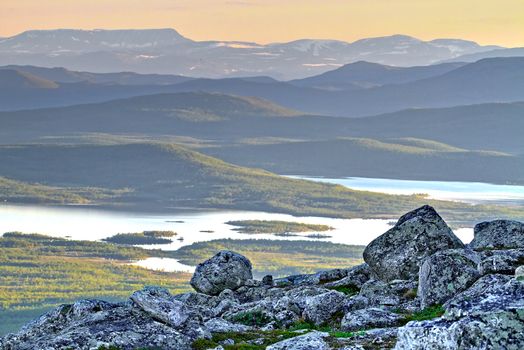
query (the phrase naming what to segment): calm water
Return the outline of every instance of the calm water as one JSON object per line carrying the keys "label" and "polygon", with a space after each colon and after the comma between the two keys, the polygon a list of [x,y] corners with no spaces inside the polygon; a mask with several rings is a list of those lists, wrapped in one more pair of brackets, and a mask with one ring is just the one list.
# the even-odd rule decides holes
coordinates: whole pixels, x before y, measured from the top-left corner
{"label": "calm water", "polygon": [[[153,247],[168,250],[175,250],[183,246],[198,242],[227,238],[236,239],[250,239],[309,240],[321,240],[337,243],[365,245],[388,229],[392,220],[383,220],[341,219],[314,217],[294,217],[290,215],[259,212],[227,211],[197,212],[169,215],[156,215],[128,212],[117,212],[101,210],[70,207],[49,207],[0,205],[0,232],[17,231],[27,233],[39,233],[57,237],[64,237],[79,240],[100,240],[118,233],[139,232],[146,230],[171,230],[179,233],[173,243],[165,245],[142,246],[146,248]],[[324,232],[331,237],[316,239],[301,236],[291,236],[281,237],[268,234],[245,234],[235,231],[233,226],[224,223],[231,220],[252,220],[250,219],[271,220],[298,221],[308,223],[325,224],[333,227],[334,231]]]}
{"label": "calm water", "polygon": [[290,176],[292,177],[327,183],[339,184],[353,189],[393,194],[403,194],[407,195],[424,193],[429,195],[431,199],[450,200],[475,204],[482,203],[495,203],[511,205],[524,205],[524,186],[504,185],[498,185],[485,183],[469,182],[425,181],[400,180],[388,179],[366,178],[353,177],[347,178],[314,178],[295,176]]}
{"label": "calm water", "polygon": [[[145,248],[153,248],[167,250],[175,250],[183,246],[198,242],[227,238],[236,239],[311,240],[327,241],[335,243],[365,245],[378,236],[388,230],[393,219],[389,220],[338,219],[315,217],[294,217],[290,215],[259,212],[225,211],[197,212],[168,215],[156,215],[128,212],[118,212],[86,208],[66,207],[49,207],[10,205],[0,205],[0,233],[15,231],[26,233],[37,233],[78,240],[100,240],[118,233],[139,232],[146,230],[173,230],[184,240],[175,239],[173,243],[165,245],[143,246]],[[330,225],[335,230],[323,233],[331,236],[320,239],[314,239],[303,236],[295,236],[281,237],[268,234],[245,234],[234,231],[234,227],[224,223],[231,220],[251,220],[249,219],[296,221]],[[169,271],[192,271],[193,267],[181,264],[173,259],[152,258],[134,263],[146,268]],[[467,228],[454,231],[465,242],[472,240],[472,230]]]}

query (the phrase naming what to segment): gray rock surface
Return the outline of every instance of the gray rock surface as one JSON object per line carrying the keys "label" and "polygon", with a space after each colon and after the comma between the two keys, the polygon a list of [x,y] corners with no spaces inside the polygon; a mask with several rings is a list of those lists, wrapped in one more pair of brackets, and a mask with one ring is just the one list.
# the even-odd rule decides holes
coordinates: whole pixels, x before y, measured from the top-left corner
{"label": "gray rock surface", "polygon": [[80,350],[95,349],[103,345],[113,345],[125,350],[133,350],[138,348],[153,347],[168,349],[190,350],[192,341],[190,337],[161,322],[156,321],[147,314],[136,309],[128,303],[124,304],[112,304],[100,301],[83,300],[70,305],[63,305],[47,313],[24,327],[19,333],[6,336],[0,340],[0,349],[4,350],[67,349],[76,349]]}
{"label": "gray rock surface", "polygon": [[441,304],[471,286],[480,276],[477,267],[478,257],[476,260],[474,255],[463,250],[457,249],[438,252],[426,259],[422,265],[419,272],[419,276],[418,297],[420,298],[422,309],[432,305]]}
{"label": "gray rock surface", "polygon": [[236,289],[243,286],[247,281],[252,279],[252,266],[249,260],[243,256],[237,253],[229,251],[221,251],[210,259],[198,265],[190,282],[193,288],[199,292],[210,295],[217,295],[226,289]]}
{"label": "gray rock surface", "polygon": [[479,271],[481,275],[494,274],[502,274],[513,275],[517,267],[524,264],[524,249],[501,250],[486,250],[479,253],[481,260],[478,266]]}
{"label": "gray rock surface", "polygon": [[502,248],[506,249],[519,248],[524,248],[524,223],[510,220],[494,220],[496,221],[483,222],[476,225],[474,229],[474,238],[470,244],[470,247],[474,249],[498,249]]}
{"label": "gray rock surface", "polygon": [[438,251],[464,247],[463,243],[457,238],[449,227],[433,208],[429,206],[424,206],[402,216],[398,221],[395,226],[371,242],[366,248],[363,255],[365,261],[379,278],[385,281],[389,281],[397,279],[417,279],[420,265],[425,258]]}
{"label": "gray rock surface", "polygon": [[350,287],[361,288],[364,283],[371,279],[371,274],[372,272],[368,264],[365,263],[360,265],[355,266],[347,270],[346,276],[342,278],[332,282],[324,283],[323,286],[327,288],[338,287]]}
{"label": "gray rock surface", "polygon": [[211,333],[218,332],[243,332],[250,331],[251,327],[239,324],[232,323],[222,318],[214,318],[205,322],[205,326]]}
{"label": "gray rock surface", "polygon": [[508,276],[500,275],[488,275],[481,278],[467,290],[459,294],[445,304],[446,314],[441,319],[418,322],[410,322],[404,327],[398,329],[398,340],[395,349],[493,349],[504,349],[515,350],[524,348],[524,283]]}
{"label": "gray rock surface", "polygon": [[306,304],[303,313],[304,319],[312,322],[316,325],[320,325],[327,324],[334,321],[334,317],[338,314],[342,312],[347,301],[347,297],[342,293],[335,291],[329,291],[329,292],[307,298]]}
{"label": "gray rock surface", "polygon": [[483,277],[476,282],[468,289],[452,298],[443,305],[446,310],[445,318],[449,320],[456,320],[466,316],[475,316],[480,314],[498,311],[516,310],[524,308],[524,283],[517,280],[509,276],[501,275],[488,275]]}
{"label": "gray rock surface", "polygon": [[347,331],[355,331],[364,330],[372,328],[383,328],[397,326],[403,319],[403,317],[399,315],[383,309],[377,308],[368,308],[365,309],[354,311],[347,313],[342,320],[341,325],[342,330]]}
{"label": "gray rock surface", "polygon": [[[267,331],[286,328],[305,321],[320,325],[326,324],[335,329],[355,332],[352,337],[335,337],[319,332],[298,331],[296,337],[270,345],[267,349],[390,349],[394,347],[398,349],[524,349],[524,269],[523,264],[524,248],[465,249],[431,207],[423,207],[402,217],[396,226],[371,244],[366,254],[369,263],[350,268],[334,269],[312,274],[259,281],[252,278],[251,265],[245,257],[229,251],[222,252],[197,267],[191,283],[200,292],[172,295],[162,287],[147,287],[132,294],[127,302],[115,303],[93,300],[82,300],[70,305],[62,305],[25,326],[17,333],[0,338],[0,350],[20,350],[97,349],[101,346],[113,346],[125,350],[144,348],[189,350],[195,340],[206,338],[217,332],[259,332],[254,339],[246,340],[247,344],[258,345],[265,344]],[[401,328],[406,316],[430,305],[444,303],[445,314],[441,317],[421,322],[410,322]],[[234,343],[233,337],[226,337],[210,346],[223,349]],[[351,287],[359,294],[349,296],[330,288]],[[479,235],[484,243],[489,239]]]}
{"label": "gray rock surface", "polygon": [[328,333],[314,331],[309,333],[285,340],[274,344],[267,347],[266,350],[330,350],[331,348],[328,343],[324,340],[328,335]]}
{"label": "gray rock surface", "polygon": [[390,286],[386,283],[382,281],[376,280],[370,280],[363,285],[358,296],[362,297],[367,298],[369,302],[369,305],[378,306],[389,306],[398,305],[400,302],[400,297],[396,295]]}
{"label": "gray rock surface", "polygon": [[171,294],[166,289],[158,287],[147,287],[142,290],[133,293],[130,298],[137,306],[139,308],[156,320],[169,325],[175,328],[180,328],[192,320],[201,317],[196,311],[191,309],[184,303],[178,300],[174,300]]}

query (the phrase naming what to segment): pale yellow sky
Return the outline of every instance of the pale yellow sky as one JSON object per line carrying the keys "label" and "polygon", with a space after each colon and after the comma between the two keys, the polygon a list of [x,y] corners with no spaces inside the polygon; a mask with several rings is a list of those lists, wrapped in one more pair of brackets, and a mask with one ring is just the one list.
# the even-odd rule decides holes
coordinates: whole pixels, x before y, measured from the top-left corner
{"label": "pale yellow sky", "polygon": [[461,38],[474,40],[482,44],[496,44],[508,46],[524,46],[524,0],[0,0],[0,36],[9,36],[30,29],[80,28],[84,29],[103,28],[110,29],[133,28],[174,28],[185,36],[195,40],[230,40],[253,41],[262,43],[294,40],[300,38],[328,38],[352,41],[366,37],[380,36],[400,33],[415,36],[422,39],[447,38]]}

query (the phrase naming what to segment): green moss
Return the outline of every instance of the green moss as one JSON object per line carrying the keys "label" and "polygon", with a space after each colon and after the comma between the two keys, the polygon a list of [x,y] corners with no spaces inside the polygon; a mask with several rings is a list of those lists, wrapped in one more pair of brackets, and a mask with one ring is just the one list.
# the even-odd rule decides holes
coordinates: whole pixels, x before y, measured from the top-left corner
{"label": "green moss", "polygon": [[306,330],[310,330],[315,329],[315,325],[312,323],[307,321],[301,320],[298,321],[289,327],[289,331]]}
{"label": "green moss", "polygon": [[332,337],[339,338],[351,338],[357,336],[363,336],[367,333],[364,331],[349,332],[339,331],[334,331],[330,332],[330,334]]}
{"label": "green moss", "polygon": [[240,313],[231,318],[232,322],[239,323],[250,326],[262,326],[267,324],[273,320],[264,313],[260,311],[255,311],[253,312],[246,312]]}
{"label": "green moss", "polygon": [[334,287],[329,287],[328,289],[334,290],[342,293],[348,296],[352,296],[355,295],[359,293],[360,289],[354,286],[336,286]]}
{"label": "green moss", "polygon": [[196,339],[192,344],[192,349],[195,350],[203,350],[210,349],[214,348],[218,346],[218,343],[208,339]]}
{"label": "green moss", "polygon": [[[225,350],[261,350],[266,349],[266,347],[277,342],[300,335],[299,333],[283,330],[276,330],[274,331],[259,331],[237,332],[228,332],[214,333],[211,340],[201,339],[194,341],[191,347],[195,350],[202,350],[216,347],[226,340],[232,339],[236,344],[230,345],[223,345]],[[261,343],[257,345],[250,343],[257,339],[261,339]]]}
{"label": "green moss", "polygon": [[69,305],[64,305],[60,311],[60,313],[62,316],[66,316],[71,310],[72,309],[72,305],[68,304]]}
{"label": "green moss", "polygon": [[442,316],[445,312],[445,310],[442,305],[435,305],[426,308],[420,311],[410,314],[405,314],[404,317],[404,323],[406,323],[412,321],[422,321],[429,320]]}

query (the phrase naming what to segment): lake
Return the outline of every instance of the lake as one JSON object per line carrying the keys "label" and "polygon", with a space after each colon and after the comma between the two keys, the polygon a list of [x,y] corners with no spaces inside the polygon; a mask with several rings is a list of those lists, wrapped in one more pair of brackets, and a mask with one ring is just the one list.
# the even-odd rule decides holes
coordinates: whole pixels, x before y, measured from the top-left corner
{"label": "lake", "polygon": [[[170,230],[179,233],[172,244],[145,246],[141,247],[168,250],[176,250],[183,246],[198,242],[220,239],[256,239],[325,241],[353,245],[365,245],[375,238],[389,229],[396,218],[382,220],[378,219],[341,219],[318,217],[296,217],[284,214],[242,211],[182,211],[171,214],[156,214],[114,211],[82,207],[56,207],[0,204],[0,233],[15,231],[26,233],[37,233],[78,240],[100,240],[119,233],[141,232],[147,230]],[[427,193],[431,198],[460,201],[470,203],[502,203],[506,205],[524,205],[524,186],[497,185],[481,183],[395,180],[389,179],[355,178],[332,179],[326,178],[299,178],[338,184],[354,189],[394,194],[404,194]],[[330,236],[317,239],[305,237],[308,233],[296,236],[277,236],[269,234],[246,234],[238,232],[225,222],[234,220],[280,220],[329,225],[335,230],[321,233]],[[180,264],[174,259],[151,258],[135,263],[146,268],[174,271],[191,271],[193,267]],[[462,228],[454,231],[463,242],[468,243],[473,237],[472,228]]]}
{"label": "lake", "polygon": [[[0,205],[0,232],[18,231],[25,233],[38,233],[56,237],[69,238],[77,240],[100,240],[119,233],[141,232],[145,230],[170,230],[178,233],[173,243],[162,245],[141,246],[145,248],[157,248],[165,250],[176,250],[183,246],[198,242],[227,238],[236,239],[254,239],[303,240],[320,240],[346,244],[364,245],[390,228],[390,222],[396,219],[387,220],[373,219],[369,220],[357,219],[340,219],[320,217],[295,217],[290,215],[260,212],[236,211],[204,211],[173,214],[150,214],[102,210],[91,208]],[[271,220],[298,221],[306,223],[324,224],[333,227],[334,231],[322,232],[331,237],[318,239],[304,237],[310,233],[305,233],[301,236],[277,236],[270,234],[245,234],[234,230],[235,227],[224,223],[231,220]]]}
{"label": "lake", "polygon": [[[227,238],[234,239],[257,239],[327,241],[337,243],[355,245],[365,245],[389,229],[396,218],[386,219],[342,219],[318,217],[295,217],[290,215],[260,212],[234,211],[206,211],[156,215],[140,213],[103,210],[92,208],[66,207],[51,207],[2,204],[0,208],[0,233],[15,231],[26,233],[38,233],[51,236],[79,240],[100,240],[119,233],[140,232],[146,230],[170,230],[178,233],[173,243],[162,245],[150,245],[141,247],[168,250],[176,250],[183,246],[198,242]],[[235,231],[233,226],[224,223],[231,220],[268,220],[298,221],[306,223],[323,224],[333,227],[332,231],[322,232],[330,237],[316,239],[303,236],[277,236],[269,234],[246,234]],[[181,264],[173,259],[150,258],[134,264],[151,269],[170,271],[192,271],[193,267]],[[465,228],[454,231],[465,243],[472,239],[472,229]]]}
{"label": "lake", "polygon": [[499,185],[486,183],[470,182],[436,181],[399,180],[393,179],[367,178],[354,177],[342,178],[328,178],[292,176],[289,177],[335,184],[339,184],[352,189],[385,193],[390,194],[402,194],[407,195],[424,193],[429,195],[429,198],[443,200],[458,201],[473,204],[478,204],[482,203],[491,204],[518,205],[524,205],[524,186],[508,185]]}

